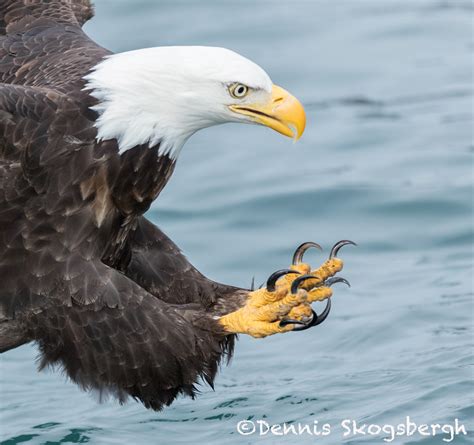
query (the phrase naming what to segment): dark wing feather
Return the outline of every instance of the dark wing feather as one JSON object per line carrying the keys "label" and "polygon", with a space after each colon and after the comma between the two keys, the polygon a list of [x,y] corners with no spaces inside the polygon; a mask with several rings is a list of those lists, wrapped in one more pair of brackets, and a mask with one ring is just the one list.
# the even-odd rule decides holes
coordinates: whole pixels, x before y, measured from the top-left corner
{"label": "dark wing feather", "polygon": [[[243,290],[233,286],[217,283],[202,275],[187,259],[176,245],[158,228],[144,217],[139,217],[137,223],[137,227],[130,239],[129,247],[131,257],[128,266],[123,272],[149,292],[170,303],[177,304],[186,304],[197,303],[204,308],[211,308],[219,300],[228,299],[228,312],[241,307],[242,303],[234,295]],[[231,307],[233,301],[236,308]]]}
{"label": "dark wing feather", "polygon": [[93,17],[94,11],[92,4],[89,0],[36,0],[34,3],[29,0],[2,0],[0,7],[0,34],[21,32],[29,28],[36,22],[46,23],[53,20],[56,23],[80,26]]}
{"label": "dark wing feather", "polygon": [[225,335],[220,335],[218,324],[203,312],[168,305],[148,293],[122,274],[100,263],[86,264],[79,260],[74,262],[70,275],[77,269],[79,279],[73,284],[84,283],[75,291],[89,295],[89,285],[94,293],[95,301],[89,304],[65,303],[61,287],[48,289],[51,305],[37,314],[28,316],[29,335],[38,342],[42,353],[41,367],[58,364],[64,368],[71,379],[86,389],[96,389],[114,394],[122,401],[129,395],[143,402],[148,408],[159,409],[171,403],[179,393],[194,396],[194,386],[200,377],[212,384],[225,343]]}
{"label": "dark wing feather", "polygon": [[84,25],[87,21],[93,18],[94,14],[94,8],[90,0],[70,0],[72,10],[80,26]]}
{"label": "dark wing feather", "polygon": [[[111,53],[90,39],[81,28],[82,23],[93,15],[91,3],[85,0],[15,0],[4,0],[0,6],[0,82],[50,88],[89,103],[91,99],[86,93],[81,91],[84,84],[83,76],[104,57]],[[5,35],[1,35],[2,28]]]}
{"label": "dark wing feather", "polygon": [[[108,159],[91,141],[93,137],[89,120],[81,114],[80,107],[64,95],[50,90],[24,86],[0,84],[0,275],[2,279],[2,290],[0,300],[3,311],[13,316],[18,312],[41,309],[47,300],[48,292],[42,287],[52,273],[56,273],[55,280],[59,280],[58,267],[72,252],[85,258],[100,258],[101,246],[95,235],[97,231],[88,203],[82,196],[80,186],[82,181],[94,175],[99,165]],[[72,293],[65,293],[64,298],[71,300]],[[67,268],[62,272],[67,275]]]}
{"label": "dark wing feather", "polygon": [[[59,180],[58,169],[66,164],[74,153],[88,145],[94,145],[95,130],[89,117],[89,110],[63,94],[51,89],[7,84],[0,83],[0,161],[20,163],[25,178],[39,187],[46,188],[49,181]],[[95,163],[91,162],[90,168],[94,167]],[[76,172],[81,175],[86,172]],[[74,179],[68,175],[69,180]],[[66,168],[67,173],[72,173]]]}

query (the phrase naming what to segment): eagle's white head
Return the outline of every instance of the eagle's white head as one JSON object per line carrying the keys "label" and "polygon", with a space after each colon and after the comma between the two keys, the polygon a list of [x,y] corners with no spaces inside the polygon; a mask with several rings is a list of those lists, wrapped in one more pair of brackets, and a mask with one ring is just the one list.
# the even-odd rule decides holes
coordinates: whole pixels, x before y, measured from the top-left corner
{"label": "eagle's white head", "polygon": [[99,101],[94,108],[99,114],[96,124],[99,140],[117,139],[121,153],[141,143],[159,147],[160,154],[166,154],[175,158],[186,141],[196,131],[211,126],[228,122],[239,122],[265,125],[287,136],[299,138],[305,129],[305,112],[299,101],[282,88],[274,85],[265,71],[253,62],[227,49],[211,47],[157,47],[116,54],[105,59],[86,76],[86,90]]}

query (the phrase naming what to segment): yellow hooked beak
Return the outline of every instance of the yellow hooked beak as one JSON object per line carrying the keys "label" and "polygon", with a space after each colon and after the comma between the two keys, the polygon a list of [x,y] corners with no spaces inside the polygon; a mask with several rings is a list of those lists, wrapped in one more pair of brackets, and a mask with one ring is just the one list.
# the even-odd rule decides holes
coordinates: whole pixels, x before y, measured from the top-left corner
{"label": "yellow hooked beak", "polygon": [[231,105],[228,107],[235,112],[252,118],[252,120],[259,124],[264,125],[286,136],[291,137],[297,140],[301,137],[304,131],[306,123],[306,118],[304,109],[301,103],[293,96],[288,92],[279,86],[273,85],[272,90],[271,97],[268,103],[262,104],[253,104]]}

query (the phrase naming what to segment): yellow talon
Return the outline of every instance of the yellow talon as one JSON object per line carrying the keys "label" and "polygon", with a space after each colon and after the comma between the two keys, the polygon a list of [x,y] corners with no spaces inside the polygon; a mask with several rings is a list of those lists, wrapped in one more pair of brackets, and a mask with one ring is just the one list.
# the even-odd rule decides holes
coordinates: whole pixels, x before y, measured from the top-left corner
{"label": "yellow talon", "polygon": [[293,319],[299,320],[301,321],[306,319],[310,319],[312,315],[312,310],[310,305],[308,304],[302,304],[293,308],[292,308],[288,314],[288,318]]}
{"label": "yellow talon", "polygon": [[318,287],[320,288],[315,288],[308,292],[308,302],[312,303],[313,302],[326,300],[326,299],[331,297],[333,293],[331,289],[328,287]]}
{"label": "yellow talon", "polygon": [[[244,306],[237,310],[221,317],[219,322],[227,333],[243,333],[259,338],[278,333],[288,332],[295,328],[295,324],[291,320],[301,321],[305,323],[314,315],[310,304],[313,302],[326,300],[332,296],[331,285],[337,282],[349,283],[342,278],[331,278],[343,269],[343,261],[336,256],[339,249],[346,244],[355,244],[345,240],[336,244],[331,251],[330,258],[321,265],[318,269],[312,270],[309,264],[297,262],[288,269],[282,269],[271,275],[267,283],[267,287],[250,292]],[[301,283],[295,283],[294,287],[299,289],[293,295],[291,291],[292,285],[298,277],[302,277]],[[301,260],[304,252],[300,247],[297,260]],[[315,245],[315,243],[305,243],[302,247],[307,248]],[[286,326],[279,326],[282,320],[289,322]],[[316,278],[307,278],[302,275],[312,275]],[[298,274],[290,272],[297,270]]]}
{"label": "yellow talon", "polygon": [[273,334],[291,330],[292,326],[281,328],[278,321],[284,316],[290,312],[292,308],[301,304],[307,300],[307,293],[302,291],[295,295],[290,294],[280,287],[273,293],[269,292],[265,289],[260,289],[256,291],[249,293],[249,297],[245,306],[220,318],[219,322],[228,333],[242,333],[251,335],[255,337],[262,337]]}

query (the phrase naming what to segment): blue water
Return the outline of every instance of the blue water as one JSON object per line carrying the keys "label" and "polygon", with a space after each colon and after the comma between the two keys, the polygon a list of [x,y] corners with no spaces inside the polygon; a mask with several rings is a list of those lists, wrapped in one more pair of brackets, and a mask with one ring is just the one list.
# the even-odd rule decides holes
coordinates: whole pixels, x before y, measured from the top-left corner
{"label": "blue water", "polygon": [[[468,1],[410,0],[388,1],[209,1],[97,0],[97,18],[86,27],[93,38],[115,51],[169,44],[198,44],[230,47],[263,65],[275,81],[302,99],[308,114],[308,129],[298,145],[262,127],[228,125],[203,131],[186,144],[174,176],[148,216],[171,236],[200,270],[214,279],[242,286],[263,282],[270,273],[289,264],[294,246],[311,239],[328,247],[338,239],[354,239],[360,246],[343,250],[346,265],[343,275],[351,281],[353,289],[337,288],[330,318],[316,329],[259,340],[241,337],[231,366],[222,369],[214,392],[203,384],[198,400],[183,398],[161,413],[148,411],[133,401],[122,407],[112,401],[100,404],[57,373],[36,373],[34,346],[25,346],[0,356],[0,437],[4,444],[74,443],[113,444],[195,443],[226,444],[268,443],[381,444],[387,435],[343,437],[342,419],[379,424],[398,424],[408,416],[418,423],[452,423],[456,417],[470,430],[470,436],[459,435],[453,444],[474,442],[472,297],[473,291],[473,178],[472,3]],[[264,419],[270,424],[289,422],[332,424],[331,436],[238,435],[235,425],[242,419]],[[395,444],[438,444],[447,435],[398,437]],[[324,254],[312,253],[307,256],[315,265],[325,259]]]}

